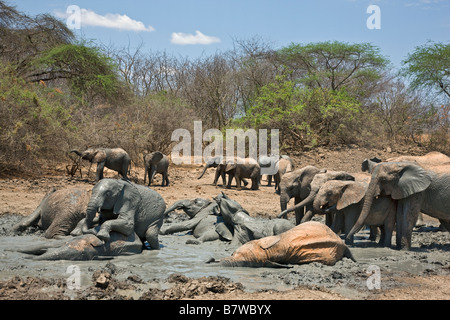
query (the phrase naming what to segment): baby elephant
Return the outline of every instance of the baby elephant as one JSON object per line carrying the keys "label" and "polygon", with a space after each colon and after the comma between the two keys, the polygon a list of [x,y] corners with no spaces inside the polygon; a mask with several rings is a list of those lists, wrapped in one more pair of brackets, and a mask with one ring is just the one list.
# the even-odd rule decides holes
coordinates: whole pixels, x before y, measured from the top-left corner
{"label": "baby elephant", "polygon": [[53,189],[47,193],[37,208],[28,216],[24,218],[11,229],[16,233],[20,232],[31,226],[36,226],[45,231],[45,238],[54,238],[69,235],[72,230],[76,227],[77,223],[85,217],[88,202],[90,198],[90,192],[81,188],[68,188],[59,190]]}
{"label": "baby elephant", "polygon": [[136,234],[124,235],[117,232],[112,232],[110,239],[106,242],[102,241],[96,236],[92,234],[88,234],[76,237],[62,243],[55,245],[51,244],[36,246],[26,249],[19,250],[19,252],[35,255],[31,258],[34,260],[64,260],[81,261],[94,260],[121,255],[138,254],[142,252],[143,245],[142,242]]}
{"label": "baby elephant", "polygon": [[219,261],[219,265],[230,267],[289,267],[288,264],[302,264],[314,262],[318,262],[327,265],[333,265],[344,256],[354,260],[348,248],[344,243],[330,228],[323,224],[318,222],[310,221],[301,224],[277,236],[271,236],[248,242],[240,247],[229,257]]}
{"label": "baby elephant", "polygon": [[168,186],[169,184],[168,174],[169,160],[167,156],[158,151],[156,151],[151,153],[144,156],[145,171],[144,176],[144,184],[146,183],[146,179],[148,174],[149,183],[148,181],[148,186],[150,186],[153,180],[156,173],[161,173],[163,178],[161,186]]}

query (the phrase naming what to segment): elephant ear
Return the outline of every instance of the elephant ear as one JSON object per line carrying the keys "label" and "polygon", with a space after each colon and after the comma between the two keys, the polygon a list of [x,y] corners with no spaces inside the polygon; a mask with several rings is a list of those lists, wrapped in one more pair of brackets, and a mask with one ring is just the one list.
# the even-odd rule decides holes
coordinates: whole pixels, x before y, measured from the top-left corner
{"label": "elephant ear", "polygon": [[432,179],[429,173],[421,167],[415,164],[411,163],[406,165],[400,170],[399,174],[399,178],[396,189],[395,187],[391,194],[391,197],[396,200],[405,198],[412,195],[423,191],[428,188],[431,183]]}
{"label": "elephant ear", "polygon": [[265,250],[268,249],[276,244],[280,241],[280,237],[278,236],[267,236],[269,237],[264,237],[258,240],[260,247]]}
{"label": "elephant ear", "polygon": [[96,151],[94,156],[91,161],[92,162],[98,163],[106,161],[106,152],[103,150],[99,150],[97,151]]}
{"label": "elephant ear", "polygon": [[225,172],[228,172],[232,170],[236,169],[237,165],[237,163],[235,162],[231,162],[227,163],[225,168]]}
{"label": "elephant ear", "polygon": [[341,196],[337,202],[336,210],[341,210],[353,204],[358,203],[364,198],[367,188],[363,185],[365,184],[354,182],[350,182],[352,183],[346,183],[343,188]]}
{"label": "elephant ear", "polygon": [[155,152],[153,152],[152,155],[151,159],[151,163],[156,163],[163,159],[163,154],[161,152],[157,151]]}
{"label": "elephant ear", "polygon": [[[136,206],[140,203],[141,199],[140,194],[136,187],[132,185],[127,181],[118,180],[117,183],[122,183],[122,188],[118,196],[113,208],[113,212],[115,215],[124,214],[130,212],[134,213],[136,209]],[[133,219],[134,221],[134,216]]]}

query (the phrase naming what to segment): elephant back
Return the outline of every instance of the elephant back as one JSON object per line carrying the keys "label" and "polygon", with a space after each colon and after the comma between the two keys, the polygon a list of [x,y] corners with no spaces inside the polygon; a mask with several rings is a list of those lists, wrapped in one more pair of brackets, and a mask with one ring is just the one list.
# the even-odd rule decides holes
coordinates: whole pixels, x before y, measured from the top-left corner
{"label": "elephant back", "polygon": [[147,187],[135,184],[134,185],[141,196],[141,200],[136,210],[135,223],[135,231],[139,237],[144,237],[147,230],[149,226],[158,224],[162,224],[164,214],[166,207],[165,203],[161,195],[155,191]]}

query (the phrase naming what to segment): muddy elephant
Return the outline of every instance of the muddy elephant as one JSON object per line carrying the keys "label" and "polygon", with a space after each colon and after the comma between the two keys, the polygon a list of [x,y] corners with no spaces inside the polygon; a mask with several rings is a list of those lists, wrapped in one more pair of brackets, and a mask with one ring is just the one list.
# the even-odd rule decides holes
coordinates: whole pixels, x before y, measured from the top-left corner
{"label": "muddy elephant", "polygon": [[144,164],[145,168],[144,179],[144,184],[146,184],[146,179],[148,175],[148,186],[150,186],[153,181],[154,177],[156,173],[160,173],[162,176],[162,181],[161,186],[169,186],[168,172],[169,164],[169,160],[167,156],[158,151],[157,151],[144,155]]}
{"label": "muddy elephant", "polygon": [[[334,218],[330,228],[338,234],[341,230],[347,235],[356,222],[361,211],[364,197],[368,187],[368,183],[359,181],[349,181],[331,180],[324,183],[315,197],[313,204],[314,211],[321,214],[334,213]],[[396,202],[389,197],[385,196],[381,196],[374,200],[373,204],[365,223],[370,226],[381,227],[381,235],[379,245],[389,247],[391,247],[391,240],[395,224]],[[353,244],[353,236],[345,240],[345,244]]]}
{"label": "muddy elephant", "polygon": [[138,254],[142,252],[143,245],[142,242],[134,232],[128,235],[112,231],[110,238],[107,242],[102,241],[96,236],[92,234],[88,234],[75,237],[56,244],[46,244],[29,247],[17,251],[24,253],[31,254],[33,260],[70,260],[74,261],[93,260],[108,258],[115,256],[123,255]]}
{"label": "muddy elephant", "polygon": [[237,202],[231,199],[223,193],[223,192],[213,199],[218,203],[220,209],[220,213],[223,218],[226,225],[233,227],[233,234],[232,245],[240,245],[252,240],[268,236],[280,234],[294,227],[294,224],[285,219],[279,219],[265,220],[251,217],[245,209]]}
{"label": "muddy elephant", "polygon": [[88,148],[86,151],[80,152],[76,150],[69,151],[75,153],[83,159],[87,160],[91,163],[97,163],[96,178],[95,180],[96,182],[103,179],[103,172],[105,167],[118,172],[124,179],[128,179],[127,174],[131,163],[131,159],[127,152],[121,148]]}
{"label": "muddy elephant", "polygon": [[45,231],[44,236],[47,238],[55,238],[68,235],[86,215],[87,204],[90,197],[90,191],[80,188],[69,188],[57,190],[55,188],[46,194],[36,209],[28,216],[22,219],[20,222],[13,226],[12,231],[16,233],[23,231],[28,227],[35,226]]}
{"label": "muddy elephant", "polygon": [[[355,176],[343,171],[332,171],[322,170],[314,175],[310,183],[309,188],[309,194],[291,208],[287,209],[280,213],[279,217],[284,216],[288,213],[294,211],[296,212],[296,224],[297,224],[311,220],[314,213],[312,206],[314,199],[320,188],[326,181],[333,180],[355,180]],[[306,211],[304,216],[300,220],[297,216],[297,212],[301,212],[302,208],[305,207]],[[328,222],[329,226],[331,224]]]}
{"label": "muddy elephant", "polygon": [[[103,241],[108,242],[112,231],[118,232],[128,236],[136,232],[143,243],[146,239],[151,249],[159,249],[158,233],[163,222],[163,218],[166,206],[162,197],[155,191],[147,187],[135,184],[127,180],[109,179],[101,179],[94,187],[86,211],[86,218],[80,221],[76,229],[70,234],[77,235],[90,233],[94,234]],[[100,228],[94,228],[94,218],[97,212],[100,214]]]}
{"label": "muddy elephant", "polygon": [[437,173],[430,170],[426,170],[415,162],[404,162],[383,162],[376,166],[373,171],[368,189],[365,196],[361,213],[356,223],[347,236],[350,237],[362,227],[370,213],[375,199],[381,194],[388,196],[393,200],[397,200],[396,223],[396,240],[397,248],[404,248],[410,251],[412,233],[420,211],[438,219],[447,230],[450,230],[450,192],[450,173]]}
{"label": "muddy elephant", "polygon": [[328,227],[321,223],[310,221],[299,225],[279,235],[266,237],[248,242],[240,247],[229,257],[222,259],[218,262],[221,266],[230,267],[272,267],[276,268],[291,267],[288,265],[303,264],[316,262],[328,265],[333,265],[344,256],[354,260],[349,249],[341,239]]}
{"label": "muddy elephant", "polygon": [[225,183],[225,173],[229,176],[227,188],[231,188],[232,179],[234,178],[236,180],[236,184],[237,190],[241,190],[241,182],[243,182],[246,186],[246,182],[245,178],[250,178],[252,182],[251,190],[258,190],[259,186],[260,167],[257,161],[251,158],[245,158],[235,157],[231,159],[225,159],[221,160],[220,156],[212,159],[207,162],[202,173],[197,179],[201,179],[208,168],[213,167],[217,167],[214,182],[215,185],[220,175]]}
{"label": "muddy elephant", "polygon": [[[280,207],[283,212],[287,209],[287,205],[291,198],[295,198],[295,204],[298,204],[310,194],[311,186],[310,187],[311,182],[316,174],[320,172],[325,172],[313,166],[307,166],[287,173],[282,176],[279,187],[280,191]],[[303,217],[305,209],[307,211],[312,210],[312,204],[295,210],[296,224],[299,224]],[[287,218],[287,213],[277,216]]]}
{"label": "muddy elephant", "polygon": [[224,219],[220,215],[218,206],[216,202],[201,198],[197,198],[190,200],[181,200],[177,201],[169,208],[165,211],[165,216],[174,210],[181,209],[190,217],[190,219],[182,222],[172,223],[168,225],[164,223],[160,230],[160,234],[164,235],[187,231],[192,231],[193,236],[197,239],[193,240],[190,239],[185,242],[188,244],[199,244],[208,241],[212,241],[220,239],[230,241],[232,240],[232,235],[231,231],[224,223]]}

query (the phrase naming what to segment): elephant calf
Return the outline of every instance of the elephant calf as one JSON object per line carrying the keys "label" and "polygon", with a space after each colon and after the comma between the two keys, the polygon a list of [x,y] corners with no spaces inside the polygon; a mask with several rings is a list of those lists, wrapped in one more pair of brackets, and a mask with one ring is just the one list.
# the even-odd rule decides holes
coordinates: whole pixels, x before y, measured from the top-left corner
{"label": "elephant calf", "polygon": [[162,174],[162,181],[161,186],[168,186],[169,184],[168,174],[169,160],[167,156],[158,151],[150,153],[144,156],[145,171],[144,176],[144,184],[146,184],[146,179],[148,174],[149,183],[148,181],[148,186],[150,186],[153,181],[155,174],[158,173]]}
{"label": "elephant calf", "polygon": [[20,222],[13,226],[12,231],[17,233],[22,231],[31,226],[37,226],[41,229],[45,230],[45,238],[55,238],[59,236],[67,236],[75,228],[79,221],[83,219],[86,215],[87,204],[90,198],[90,192],[86,190],[78,188],[69,188],[58,190],[54,189],[45,195],[38,207],[28,216],[22,219]]}
{"label": "elephant calf", "polygon": [[127,236],[117,232],[112,232],[110,240],[105,243],[96,236],[92,234],[90,234],[79,236],[65,242],[59,246],[42,245],[33,247],[27,249],[19,250],[19,252],[36,255],[31,259],[36,260],[66,260],[79,261],[100,259],[102,257],[108,257],[122,255],[137,254],[141,253],[143,245],[138,236],[134,233]]}
{"label": "elephant calf", "polygon": [[330,228],[319,222],[310,221],[301,224],[277,236],[271,236],[248,242],[237,249],[231,256],[219,261],[219,265],[230,267],[289,267],[288,264],[302,264],[314,262],[318,262],[327,265],[333,265],[344,256],[354,260],[348,248],[344,243]]}

